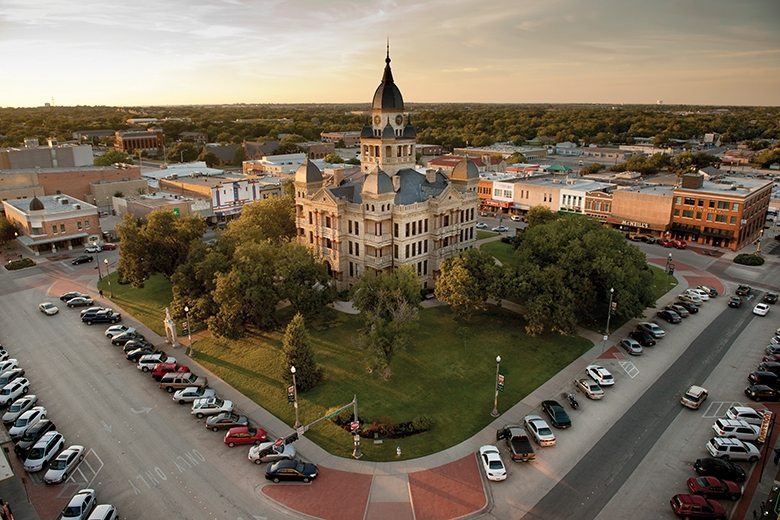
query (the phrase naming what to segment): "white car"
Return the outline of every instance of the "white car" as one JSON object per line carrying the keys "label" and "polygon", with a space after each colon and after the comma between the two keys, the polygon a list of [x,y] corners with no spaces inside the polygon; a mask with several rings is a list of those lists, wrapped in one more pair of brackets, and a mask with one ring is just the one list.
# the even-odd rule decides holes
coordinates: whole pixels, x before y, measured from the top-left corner
{"label": "white car", "polygon": [[47,315],[50,316],[57,314],[59,310],[57,307],[50,302],[44,302],[39,304],[39,311]]}
{"label": "white car", "polygon": [[741,406],[732,406],[727,411],[726,415],[729,419],[742,420],[750,424],[757,425],[761,425],[763,421],[764,415],[761,411],[758,411],[751,407]]}
{"label": "white car", "polygon": [[[685,290],[678,298],[685,301],[690,301],[696,305],[699,306],[704,302],[698,292],[694,292],[690,290]],[[685,299],[682,297],[686,297]]]}
{"label": "white car", "polygon": [[768,313],[770,308],[768,304],[762,303],[758,303],[753,309],[753,314],[761,316],[766,316]]}
{"label": "white car", "polygon": [[757,461],[760,457],[760,453],[756,446],[751,443],[732,438],[714,437],[707,442],[706,447],[711,456],[728,460],[746,461],[751,462]]}
{"label": "white car", "polygon": [[36,404],[38,399],[36,395],[30,394],[15,400],[1,418],[4,424],[13,424],[20,415],[29,410]]}
{"label": "white car", "polygon": [[54,461],[53,460],[43,478],[44,482],[48,484],[52,484],[64,482],[68,477],[69,473],[83,460],[85,451],[84,446],[78,445],[73,445],[60,453]]}
{"label": "white car", "polygon": [[716,420],[712,427],[716,435],[720,437],[725,437],[734,438],[745,441],[754,441],[758,439],[761,428],[757,425],[752,425],[744,421],[740,420],[725,419],[721,418]]}
{"label": "white car", "polygon": [[156,354],[151,354],[143,355],[139,360],[137,364],[137,368],[143,372],[147,372],[153,369],[157,364],[162,363],[176,363],[176,358],[169,357],[164,353],[158,353]]}
{"label": "white car", "polygon": [[92,254],[101,252],[102,248],[98,245],[94,244],[86,246],[85,248],[85,252],[88,253]]}
{"label": "white car", "polygon": [[214,397],[208,398],[196,399],[193,403],[191,413],[193,415],[200,419],[208,415],[213,415],[224,412],[233,412],[233,405],[232,401]]}
{"label": "white car", "polygon": [[53,459],[62,448],[64,444],[64,437],[58,431],[49,431],[40,438],[29,452],[24,463],[24,469],[29,472],[35,472],[41,470],[45,463]]}
{"label": "white car", "polygon": [[15,401],[17,399],[28,392],[30,383],[28,379],[24,377],[20,377],[6,384],[0,391],[0,407],[4,407]]}
{"label": "white car", "polygon": [[589,377],[598,383],[601,387],[610,386],[614,385],[614,379],[611,373],[607,369],[602,366],[598,365],[588,365],[586,368],[586,372]]}
{"label": "white car", "polygon": [[492,481],[504,481],[507,477],[507,473],[506,468],[501,458],[500,453],[497,447],[492,445],[486,445],[479,448],[479,454],[482,465],[488,479]]}
{"label": "white car", "polygon": [[95,508],[87,520],[119,520],[119,516],[116,507],[110,504],[98,504]]}
{"label": "white car", "polygon": [[21,414],[13,424],[8,432],[12,440],[16,440],[22,437],[27,429],[36,424],[46,417],[47,410],[41,406],[37,406]]}
{"label": "white car", "polygon": [[[258,445],[252,446],[249,451],[248,460],[256,464],[260,464],[264,462],[275,462],[279,460],[287,459],[291,460],[295,458],[296,454],[296,448],[291,444],[282,444],[282,446],[276,447],[274,441],[264,442]],[[272,448],[270,452],[261,457],[259,456],[260,452],[270,448]]]}
{"label": "white car", "polygon": [[488,227],[489,226],[485,223],[483,222],[479,222],[476,224],[476,228],[479,229],[487,229]]}
{"label": "white car", "polygon": [[10,358],[0,362],[0,373],[16,368],[18,368],[18,360],[14,358]]}
{"label": "white car", "polygon": [[493,227],[491,230],[491,231],[500,233],[509,231],[509,229],[508,227],[503,225],[498,225],[500,226]]}
{"label": "white car", "polygon": [[524,425],[526,429],[538,444],[543,447],[550,446],[554,446],[556,443],[556,439],[554,433],[544,419],[537,415],[527,415],[524,419]]}
{"label": "white car", "polygon": [[181,404],[195,401],[196,399],[216,397],[215,389],[193,386],[176,391],[173,396],[173,400]]}
{"label": "white car", "polygon": [[96,493],[94,489],[81,489],[71,499],[58,518],[58,520],[87,520],[96,505]]}
{"label": "white car", "polygon": [[701,289],[695,288],[690,288],[685,291],[689,294],[693,294],[691,293],[698,295],[701,300],[703,301],[707,301],[711,298],[708,292]]}
{"label": "white car", "polygon": [[118,325],[113,325],[107,328],[105,332],[105,336],[112,339],[116,336],[125,332],[135,333],[136,329],[127,325],[117,324]]}
{"label": "white car", "polygon": [[589,399],[596,400],[601,400],[604,396],[604,391],[599,385],[599,384],[589,379],[584,378],[574,379],[574,385],[576,390],[585,394]]}

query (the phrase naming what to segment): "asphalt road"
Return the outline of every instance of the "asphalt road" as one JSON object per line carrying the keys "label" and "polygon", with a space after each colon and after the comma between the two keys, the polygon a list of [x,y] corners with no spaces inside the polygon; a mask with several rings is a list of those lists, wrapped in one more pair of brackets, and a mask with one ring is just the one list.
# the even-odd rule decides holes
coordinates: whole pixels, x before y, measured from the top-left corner
{"label": "asphalt road", "polygon": [[[55,279],[50,274],[0,273],[0,341],[25,369],[32,384],[31,388],[65,437],[66,445],[81,444],[89,451],[84,463],[71,475],[69,484],[42,489],[41,474],[32,475],[28,484],[35,492],[44,494],[42,518],[53,518],[73,493],[82,487],[95,487],[99,501],[116,504],[123,518],[228,519],[247,520],[287,516],[260,498],[257,484],[263,479],[262,470],[245,459],[249,447],[229,448],[222,443],[222,434],[205,430],[204,421],[191,417],[188,407],[172,402],[170,395],[158,388],[156,382],[125,359],[119,347],[113,347],[104,335],[105,325],[86,326],[80,322],[78,310],[59,305],[61,313],[50,318],[37,311],[37,303],[47,300],[61,303],[45,293]],[[80,271],[91,277],[90,267]],[[79,275],[75,273],[61,275],[65,278]]]}
{"label": "asphalt road", "polygon": [[[725,307],[723,297],[705,305],[724,305],[724,311],[690,345],[674,364],[662,375],[603,437],[588,452],[565,477],[560,480],[545,497],[534,506],[524,518],[533,519],[594,519],[630,477],[651,449],[682,410],[678,400],[683,387],[696,381],[704,381],[725,355],[735,340],[753,320],[754,316],[746,306],[737,312]],[[707,455],[696,449],[700,456]],[[662,344],[654,348],[663,348]]]}

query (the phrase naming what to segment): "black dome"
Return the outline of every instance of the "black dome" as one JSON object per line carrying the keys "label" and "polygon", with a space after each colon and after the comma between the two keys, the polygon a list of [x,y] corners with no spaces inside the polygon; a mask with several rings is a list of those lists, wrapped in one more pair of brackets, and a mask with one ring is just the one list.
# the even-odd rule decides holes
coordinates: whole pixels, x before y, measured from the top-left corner
{"label": "black dome", "polygon": [[32,211],[36,211],[43,210],[45,209],[43,204],[37,197],[33,197],[33,198],[30,203],[29,210]]}
{"label": "black dome", "polygon": [[372,109],[378,109],[396,111],[404,111],[403,99],[400,91],[394,82],[390,66],[389,50],[385,61],[386,63],[382,80],[380,84],[377,88],[374,95],[372,105]]}

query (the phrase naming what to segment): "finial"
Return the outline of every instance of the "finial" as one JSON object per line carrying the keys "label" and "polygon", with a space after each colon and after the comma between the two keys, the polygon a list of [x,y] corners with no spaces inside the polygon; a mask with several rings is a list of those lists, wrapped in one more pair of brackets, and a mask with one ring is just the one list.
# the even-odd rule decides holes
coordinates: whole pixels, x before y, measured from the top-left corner
{"label": "finial", "polygon": [[389,64],[391,60],[390,61],[389,52],[389,35],[387,38],[387,46],[386,63]]}

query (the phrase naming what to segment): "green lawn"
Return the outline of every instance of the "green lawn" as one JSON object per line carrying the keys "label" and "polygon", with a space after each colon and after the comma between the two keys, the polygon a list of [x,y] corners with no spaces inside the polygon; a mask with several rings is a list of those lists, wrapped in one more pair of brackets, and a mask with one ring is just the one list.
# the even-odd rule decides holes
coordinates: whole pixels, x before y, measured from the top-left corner
{"label": "green lawn", "polygon": [[[169,304],[172,299],[171,284],[166,278],[158,274],[151,276],[145,283],[143,288],[135,288],[128,284],[117,284],[117,273],[113,271],[108,278],[104,277],[98,284],[98,288],[104,291],[104,296],[109,298],[159,335],[165,336],[165,331],[163,321],[165,317],[165,306]],[[110,279],[110,290],[108,283]]]}
{"label": "green lawn", "polygon": [[493,241],[481,245],[480,249],[487,252],[499,260],[504,265],[516,265],[517,260],[516,259],[515,252],[511,245],[498,241]]}
{"label": "green lawn", "polygon": [[476,232],[476,239],[479,240],[496,236],[499,233],[489,231],[479,230],[479,228]]}
{"label": "green lawn", "polygon": [[653,275],[653,278],[651,283],[653,296],[655,300],[657,300],[678,284],[677,279],[672,275],[667,274],[664,269],[654,265],[648,264]]}

